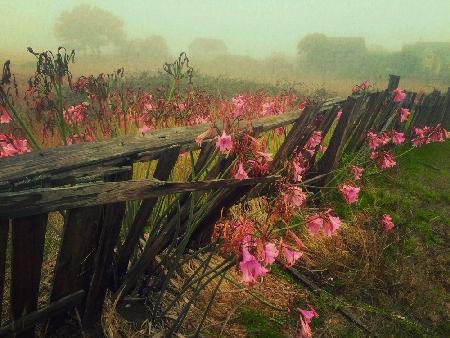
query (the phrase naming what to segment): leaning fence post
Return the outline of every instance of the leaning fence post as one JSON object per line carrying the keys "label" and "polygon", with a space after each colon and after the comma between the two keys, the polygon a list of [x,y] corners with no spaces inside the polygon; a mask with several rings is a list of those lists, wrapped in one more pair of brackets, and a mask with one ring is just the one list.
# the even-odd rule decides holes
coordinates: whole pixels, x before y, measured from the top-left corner
{"label": "leaning fence post", "polygon": [[[125,212],[126,206],[125,202],[108,204],[104,206],[102,219],[101,232],[98,246],[96,252],[94,266],[94,270],[91,281],[88,294],[86,298],[85,310],[82,320],[83,327],[92,327],[100,322],[104,300],[106,295],[107,285],[110,275],[113,258],[114,249],[118,241],[122,222]],[[132,170],[116,175],[110,180],[115,181],[125,181],[130,179],[132,175]]]}
{"label": "leaning fence post", "polygon": [[[12,255],[11,288],[11,311],[14,319],[18,319],[24,315],[37,309],[38,295],[43,257],[46,226],[48,217],[47,214],[42,214],[12,219]],[[16,336],[17,337],[34,337],[34,327],[33,327]]]}
{"label": "leaning fence post", "polygon": [[[142,234],[154,207],[158,199],[156,198],[151,198],[149,199],[143,200],[138,210],[124,242],[120,249],[117,261],[117,269],[118,279],[121,280],[127,269],[129,261]],[[167,180],[179,156],[180,148],[178,147],[160,156],[153,177],[163,181]]]}
{"label": "leaning fence post", "polygon": [[[318,169],[317,176],[328,174],[336,167],[337,163],[341,156],[345,142],[349,127],[349,122],[354,111],[356,106],[357,100],[353,97],[348,97],[346,101],[342,110],[342,115],[339,121],[333,134],[327,149],[317,164]],[[317,182],[317,186],[322,186],[327,183],[329,179],[328,175],[325,176]]]}

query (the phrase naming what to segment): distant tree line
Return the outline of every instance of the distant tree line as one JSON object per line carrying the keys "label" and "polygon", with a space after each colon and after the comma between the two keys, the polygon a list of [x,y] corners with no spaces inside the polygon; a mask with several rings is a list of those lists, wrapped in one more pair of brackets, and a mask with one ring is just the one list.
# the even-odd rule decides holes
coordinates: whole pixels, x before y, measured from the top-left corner
{"label": "distant tree line", "polygon": [[[410,77],[450,80],[450,43],[442,42],[429,43],[421,42],[411,45],[406,45],[398,52],[389,52],[382,49],[368,49],[363,37],[331,37],[315,32],[304,37],[297,45],[297,58],[290,58],[282,54],[274,54],[268,57],[258,59],[248,56],[231,54],[223,40],[211,38],[200,37],[192,41],[187,50],[193,64],[200,67],[201,71],[216,75],[225,74],[243,77],[251,77],[256,74],[274,78],[290,78],[306,74],[329,76],[368,78],[385,77],[388,72]],[[98,58],[102,54],[114,55],[115,61],[135,65],[141,69],[158,67],[173,58],[166,41],[160,34],[138,39],[129,39],[124,30],[122,20],[110,12],[94,6],[80,5],[61,13],[54,26],[56,38],[66,47]]]}

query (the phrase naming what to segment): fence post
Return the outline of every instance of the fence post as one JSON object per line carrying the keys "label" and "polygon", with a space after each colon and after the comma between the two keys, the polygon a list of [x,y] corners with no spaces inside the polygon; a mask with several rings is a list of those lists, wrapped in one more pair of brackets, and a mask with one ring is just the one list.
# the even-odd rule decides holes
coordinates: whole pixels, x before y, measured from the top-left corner
{"label": "fence post", "polygon": [[[83,327],[90,328],[100,323],[103,305],[106,294],[107,286],[110,275],[113,258],[114,249],[117,243],[119,237],[121,226],[125,212],[126,206],[126,202],[108,204],[104,206],[101,224],[101,232],[98,246],[96,252],[94,266],[94,270],[86,299],[85,309],[82,321]],[[129,180],[133,174],[131,170],[127,172],[115,175],[109,180],[116,181],[122,181]]]}
{"label": "fence post", "polygon": [[0,327],[2,322],[3,300],[4,287],[5,275],[6,256],[8,236],[9,232],[9,219],[0,217]]}
{"label": "fence post", "polygon": [[[318,171],[317,172],[317,176],[318,176],[330,173],[336,166],[337,162],[341,156],[348,131],[349,127],[349,122],[357,104],[357,100],[353,97],[348,97],[344,105],[342,112],[343,112],[341,117],[332,136],[329,144],[327,149],[322,157],[317,164]],[[321,186],[326,185],[330,177],[326,176],[317,182],[317,186]]]}
{"label": "fence post", "polygon": [[[156,198],[152,198],[145,200],[143,200],[129,229],[125,240],[122,246],[121,246],[117,260],[117,269],[118,279],[121,280],[127,269],[129,261],[142,234],[154,207],[158,199]],[[167,180],[179,156],[180,148],[177,147],[160,156],[153,177],[163,181]]]}
{"label": "fence post", "polygon": [[389,80],[388,84],[387,91],[391,92],[397,88],[398,88],[399,83],[400,79],[400,76],[391,74],[389,76]]}
{"label": "fence post", "polygon": [[[19,218],[12,219],[12,256],[11,289],[11,311],[14,319],[18,319],[24,315],[37,309],[38,295],[40,281],[47,221],[47,214],[43,214]],[[33,327],[16,336],[17,337],[34,337],[34,327]]]}
{"label": "fence post", "polygon": [[449,86],[447,92],[446,97],[446,101],[444,107],[444,111],[441,122],[442,122],[442,126],[448,130],[449,128],[450,130],[450,88]]}
{"label": "fence post", "polygon": [[[94,206],[67,210],[65,218],[63,235],[55,268],[54,277],[50,297],[50,303],[54,302],[80,289],[88,291],[93,268],[95,253],[101,229],[100,224],[100,219],[102,210],[102,206]],[[67,314],[58,314],[49,320],[48,332],[52,332],[57,328],[62,325],[67,317]],[[84,309],[84,300],[77,307],[78,311],[83,313]]]}

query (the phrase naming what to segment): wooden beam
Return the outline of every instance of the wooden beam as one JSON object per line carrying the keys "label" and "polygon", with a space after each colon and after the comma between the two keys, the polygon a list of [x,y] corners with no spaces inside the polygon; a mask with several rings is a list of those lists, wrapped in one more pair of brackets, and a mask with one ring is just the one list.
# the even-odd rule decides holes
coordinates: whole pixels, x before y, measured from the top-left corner
{"label": "wooden beam", "polygon": [[170,182],[160,181],[156,179],[137,180],[133,180],[121,182],[100,182],[61,188],[45,188],[32,190],[24,192],[10,192],[0,194],[0,216],[5,216],[12,217],[39,214],[52,211],[63,210],[89,206],[144,199],[166,195],[187,192],[237,187],[257,184],[263,182],[273,181],[278,177],[274,176],[251,178],[245,180],[229,179],[225,179],[196,182]]}
{"label": "wooden beam", "polygon": [[[48,178],[52,175],[85,167],[89,167],[120,159],[127,158],[131,161],[156,159],[170,147],[180,147],[182,151],[190,149],[198,149],[195,139],[200,134],[210,128],[209,124],[157,130],[149,133],[144,137],[120,137],[100,142],[86,143],[37,151],[22,155],[0,159],[0,187],[20,181],[25,177],[29,180]],[[290,124],[297,120],[303,112],[293,112],[249,121],[241,121],[241,130],[251,127],[256,132],[266,131]],[[341,102],[342,98],[337,98],[328,101],[323,107],[324,111],[336,102]]]}

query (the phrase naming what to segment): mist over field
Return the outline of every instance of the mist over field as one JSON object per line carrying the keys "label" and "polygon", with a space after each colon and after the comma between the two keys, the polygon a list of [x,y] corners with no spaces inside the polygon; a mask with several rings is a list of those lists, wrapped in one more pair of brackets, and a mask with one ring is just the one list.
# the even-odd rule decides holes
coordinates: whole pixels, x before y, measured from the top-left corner
{"label": "mist over field", "polygon": [[388,73],[396,73],[406,78],[436,85],[450,80],[450,2],[445,0],[419,1],[398,0],[362,1],[305,0],[263,1],[209,1],[205,0],[183,1],[121,1],[117,0],[75,1],[64,0],[8,1],[2,0],[2,7],[0,56],[2,60],[11,59],[16,70],[31,71],[35,60],[25,50],[29,45],[38,51],[54,50],[61,45],[76,50],[77,60],[73,68],[74,72],[106,72],[123,65],[127,71],[154,71],[161,68],[164,62],[173,60],[184,50],[199,73],[265,81],[352,80],[384,81]]}

